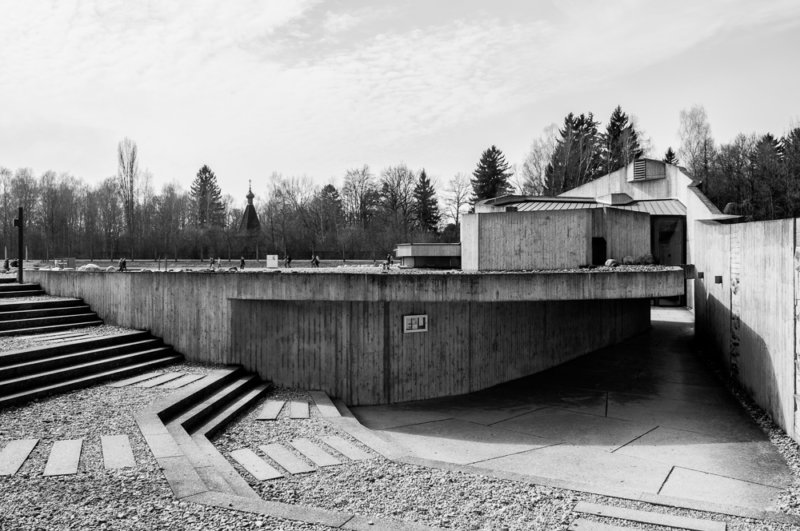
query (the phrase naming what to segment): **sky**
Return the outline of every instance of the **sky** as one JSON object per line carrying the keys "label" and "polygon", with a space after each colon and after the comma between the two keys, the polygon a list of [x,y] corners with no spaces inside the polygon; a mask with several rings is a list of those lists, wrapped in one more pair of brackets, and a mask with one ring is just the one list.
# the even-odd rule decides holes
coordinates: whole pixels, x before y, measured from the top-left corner
{"label": "sky", "polygon": [[551,123],[560,123],[568,112],[592,112],[604,124],[617,104],[634,117],[652,144],[652,156],[660,158],[669,146],[678,147],[679,112],[697,104],[705,106],[716,142],[729,142],[738,132],[782,134],[800,124],[800,3],[795,0],[582,1],[364,0],[336,1],[303,0],[81,1],[0,0],[0,167],[67,172],[93,185],[116,173],[116,144],[127,136],[138,144],[141,168],[151,173],[154,187],[175,181],[187,190],[199,168],[206,163],[215,172],[224,193],[244,197],[250,179],[255,193],[265,192],[270,174],[308,178],[314,184],[340,183],[346,170],[368,164],[376,175],[386,166],[404,163],[416,170],[423,168],[443,186],[456,172],[471,173],[484,149],[495,144],[512,164],[521,164],[533,140]]}

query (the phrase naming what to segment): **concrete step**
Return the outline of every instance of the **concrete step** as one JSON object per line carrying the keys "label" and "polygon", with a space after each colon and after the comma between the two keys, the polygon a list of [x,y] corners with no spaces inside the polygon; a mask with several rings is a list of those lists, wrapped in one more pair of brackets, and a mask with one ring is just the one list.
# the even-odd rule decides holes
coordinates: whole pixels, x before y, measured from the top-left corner
{"label": "concrete step", "polygon": [[52,316],[8,320],[0,321],[0,331],[47,326],[89,321],[99,319],[96,313],[90,311],[74,314],[50,315]]}
{"label": "concrete step", "polygon": [[72,305],[34,309],[8,311],[4,311],[0,307],[0,321],[9,321],[23,319],[50,317],[66,315],[72,315],[82,313],[91,313],[91,307],[85,305]]}
{"label": "concrete step", "polygon": [[89,350],[153,338],[147,331],[133,331],[124,333],[63,342],[58,344],[0,353],[0,366],[8,365],[37,360],[60,355]]}
{"label": "concrete step", "polygon": [[40,290],[41,288],[39,284],[29,283],[25,283],[21,284],[0,284],[0,292],[30,291]]}
{"label": "concrete step", "polygon": [[100,359],[133,352],[149,350],[162,346],[161,340],[152,338],[143,340],[120,344],[94,349],[84,350],[36,360],[23,362],[4,366],[0,366],[0,381],[51,370]]}
{"label": "concrete step", "polygon": [[40,309],[84,305],[84,302],[80,299],[73,299],[44,300],[38,301],[16,302],[4,302],[0,301],[0,312],[5,312],[25,310]]}
{"label": "concrete step", "polygon": [[124,354],[98,360],[94,360],[38,373],[0,381],[0,395],[6,395],[19,392],[27,388],[32,388],[60,381],[73,379],[94,373],[108,371],[118,367],[135,364],[158,358],[164,357],[172,353],[171,347],[160,347],[158,348]]}
{"label": "concrete step", "polygon": [[7,284],[16,283],[17,279],[15,275],[14,277],[0,277],[0,284]]}
{"label": "concrete step", "polygon": [[26,290],[10,291],[0,292],[0,298],[28,297],[38,296],[45,295],[45,291],[38,289],[32,290]]}
{"label": "concrete step", "polygon": [[182,356],[174,354],[172,355],[164,356],[134,364],[124,366],[79,377],[37,387],[30,388],[16,393],[0,397],[0,408],[28,401],[35,398],[86,387],[105,380],[128,377],[134,374],[182,361]]}
{"label": "concrete step", "polygon": [[242,367],[218,370],[209,374],[199,382],[189,385],[187,389],[180,391],[177,397],[171,397],[159,406],[159,418],[165,424],[173,422],[190,408],[203,401],[209,396],[228,384],[247,374]]}
{"label": "concrete step", "polygon": [[271,384],[267,383],[259,383],[242,395],[224,409],[210,418],[203,424],[196,428],[192,433],[201,434],[207,437],[212,437],[244,411],[254,404],[258,400],[271,389]]}
{"label": "concrete step", "polygon": [[0,331],[0,336],[26,335],[44,333],[53,332],[61,330],[67,330],[77,328],[83,328],[93,326],[98,326],[104,324],[102,320],[97,319],[74,323],[70,323],[44,326],[29,328],[23,328],[10,330]]}
{"label": "concrete step", "polygon": [[258,383],[258,379],[255,375],[247,374],[236,379],[230,382],[212,394],[206,396],[204,400],[184,412],[173,421],[174,422],[184,427],[185,430],[190,433],[194,432],[197,427],[205,423],[208,419],[212,417],[219,411],[238,398],[241,394],[245,393]]}

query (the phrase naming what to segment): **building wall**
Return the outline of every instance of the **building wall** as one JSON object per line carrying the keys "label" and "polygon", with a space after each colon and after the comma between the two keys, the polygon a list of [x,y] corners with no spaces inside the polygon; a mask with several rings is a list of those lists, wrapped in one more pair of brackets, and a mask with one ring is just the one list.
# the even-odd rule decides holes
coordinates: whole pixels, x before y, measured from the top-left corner
{"label": "building wall", "polygon": [[466,214],[461,217],[460,230],[461,254],[461,266],[464,271],[477,271],[479,268],[479,256],[480,252],[479,241],[479,214]]}
{"label": "building wall", "polygon": [[[25,271],[28,281],[40,283],[50,295],[80,297],[109,324],[151,331],[191,361],[240,364],[277,383],[323,389],[355,405],[422,398],[466,392],[541,370],[639,331],[649,323],[648,298],[677,295],[683,291],[683,272],[678,268],[657,272],[368,274],[316,273],[88,273],[73,271]],[[430,318],[429,332],[405,334],[401,332],[402,315],[425,312]]]}
{"label": "building wall", "polygon": [[[695,280],[696,294],[696,333],[720,358],[729,371],[743,386],[758,405],[765,409],[784,430],[797,440],[795,415],[796,363],[798,349],[796,343],[797,317],[795,313],[796,302],[799,297],[796,268],[800,263],[795,255],[797,221],[792,219],[727,225],[699,222],[695,226],[696,249],[695,262],[704,279]],[[721,277],[721,283],[716,283],[715,277]]]}
{"label": "building wall", "polygon": [[642,212],[624,210],[606,207],[602,209],[595,209],[593,212],[595,216],[595,234],[605,237],[607,244],[607,257],[616,259],[621,263],[624,257],[629,256],[635,259],[650,252],[651,240],[651,227],[649,214]]}

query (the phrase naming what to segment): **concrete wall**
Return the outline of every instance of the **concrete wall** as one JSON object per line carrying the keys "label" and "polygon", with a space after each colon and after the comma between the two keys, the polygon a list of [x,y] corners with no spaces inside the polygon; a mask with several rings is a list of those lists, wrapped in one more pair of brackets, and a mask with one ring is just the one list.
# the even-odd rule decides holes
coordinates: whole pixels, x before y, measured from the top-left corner
{"label": "concrete wall", "polygon": [[479,232],[479,214],[466,214],[461,217],[460,228],[461,256],[461,266],[464,271],[477,271],[479,268],[480,243]]}
{"label": "concrete wall", "polygon": [[[796,268],[800,264],[796,256],[797,241],[796,236],[798,219],[728,225],[697,223],[695,227],[697,269],[705,278],[695,281],[696,295],[696,334],[717,353],[730,372],[743,386],[759,406],[765,409],[786,432],[798,440],[795,403],[797,346],[795,342],[797,334],[796,302],[799,297]],[[716,283],[715,277],[721,277],[721,283]]]}
{"label": "concrete wall", "polygon": [[[279,384],[322,389],[350,404],[371,404],[406,401],[467,393],[538,372],[646,330],[649,325],[649,303],[646,299],[628,300],[485,303],[414,303],[278,301],[233,301],[233,350],[246,367]],[[428,315],[429,332],[402,333],[402,317],[409,314]]]}
{"label": "concrete wall", "polygon": [[[322,388],[353,403],[378,403],[385,400],[408,400],[477,389],[534,372],[628,336],[646,326],[647,298],[678,295],[683,291],[683,271],[677,268],[658,272],[585,273],[407,274],[279,273],[206,274],[202,273],[93,273],[54,271],[26,271],[26,280],[40,283],[51,295],[81,297],[109,324],[151,331],[192,361],[241,364],[276,382]],[[400,334],[401,315],[420,312],[430,315],[430,332]]]}
{"label": "concrete wall", "polygon": [[607,244],[607,258],[613,258],[621,262],[624,257],[629,256],[635,259],[650,252],[651,242],[651,227],[649,214],[641,212],[607,208],[592,210],[594,218],[594,223],[593,235],[605,237]]}

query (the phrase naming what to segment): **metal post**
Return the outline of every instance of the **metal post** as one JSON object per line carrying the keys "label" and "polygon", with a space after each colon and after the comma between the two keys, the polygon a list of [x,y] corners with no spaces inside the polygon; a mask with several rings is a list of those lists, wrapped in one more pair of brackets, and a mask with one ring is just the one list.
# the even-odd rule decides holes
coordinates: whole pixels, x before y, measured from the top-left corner
{"label": "metal post", "polygon": [[17,280],[18,284],[23,284],[23,255],[24,251],[23,232],[23,209],[20,205],[18,209],[18,218],[14,220],[14,225],[18,227],[18,257],[17,261],[18,265]]}

